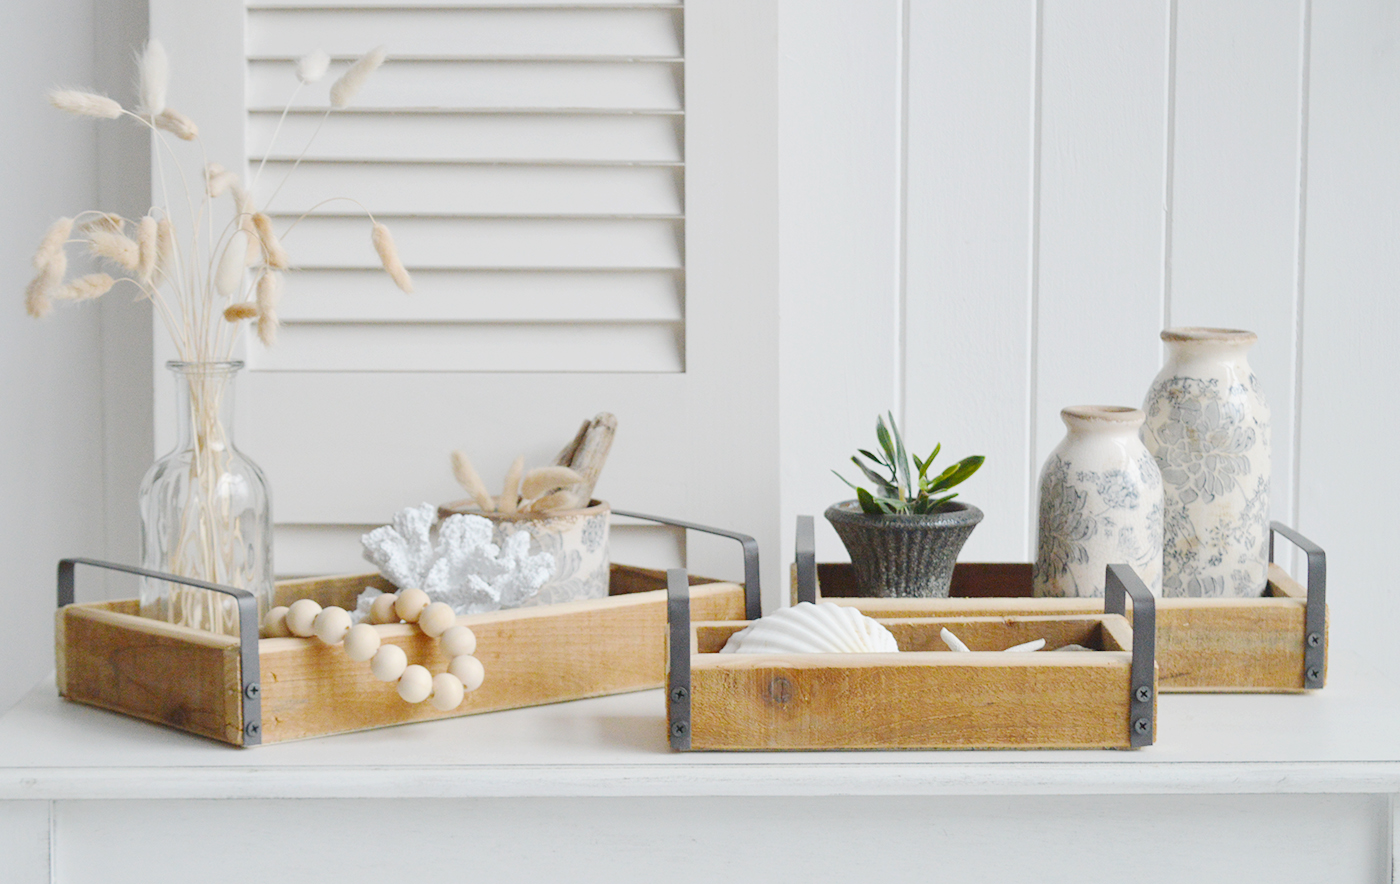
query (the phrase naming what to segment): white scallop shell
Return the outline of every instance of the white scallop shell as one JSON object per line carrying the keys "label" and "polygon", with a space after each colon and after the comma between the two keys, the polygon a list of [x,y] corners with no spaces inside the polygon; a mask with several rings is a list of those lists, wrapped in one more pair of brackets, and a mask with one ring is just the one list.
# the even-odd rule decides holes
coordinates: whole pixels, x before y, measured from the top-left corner
{"label": "white scallop shell", "polygon": [[899,650],[894,637],[887,628],[851,607],[829,603],[814,604],[803,602],[791,607],[779,609],[731,636],[721,653],[828,653],[832,652],[863,653],[895,652]]}

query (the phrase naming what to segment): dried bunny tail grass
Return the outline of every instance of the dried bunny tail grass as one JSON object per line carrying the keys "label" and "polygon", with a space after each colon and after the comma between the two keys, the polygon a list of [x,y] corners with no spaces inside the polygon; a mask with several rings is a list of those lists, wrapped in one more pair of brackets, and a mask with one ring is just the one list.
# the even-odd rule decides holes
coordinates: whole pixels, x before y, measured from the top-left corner
{"label": "dried bunny tail grass", "polygon": [[454,450],[451,454],[451,463],[454,476],[461,486],[470,493],[480,509],[484,512],[492,512],[495,508],[495,503],[486,488],[479,475],[464,452]]}
{"label": "dried bunny tail grass", "polygon": [[526,500],[533,500],[558,490],[584,481],[583,477],[572,469],[562,466],[548,466],[534,469],[526,473],[521,483],[521,497]]}
{"label": "dried bunny tail grass", "polygon": [[89,249],[93,255],[112,261],[128,271],[137,271],[140,264],[140,250],[137,242],[121,233],[99,228],[87,231]]}
{"label": "dried bunny tail grass", "polygon": [[59,260],[52,262],[39,270],[39,272],[26,287],[25,294],[26,312],[32,317],[38,319],[47,316],[51,311],[53,302],[61,286],[66,270],[66,258],[60,253]]}
{"label": "dried bunny tail grass", "polygon": [[262,250],[259,237],[253,221],[253,216],[256,212],[251,195],[236,179],[230,186],[234,201],[240,227],[244,230],[247,237],[246,248],[247,246],[246,262],[250,265],[257,263],[261,257]]}
{"label": "dried bunny tail grass", "polygon": [[346,107],[368,78],[384,61],[386,57],[385,47],[381,46],[372,50],[354,63],[330,88],[330,103],[332,108],[342,108]]}
{"label": "dried bunny tail grass", "polygon": [[573,494],[569,491],[560,490],[550,494],[536,500],[524,507],[522,511],[534,513],[545,513],[568,508],[572,505]]}
{"label": "dried bunny tail grass", "polygon": [[71,233],[74,225],[73,219],[64,217],[54,222],[48,229],[33,258],[33,265],[35,269],[42,270],[54,263],[55,259],[63,255],[63,247]]}
{"label": "dried bunny tail grass", "polygon": [[406,293],[413,293],[413,284],[410,276],[399,258],[392,234],[387,226],[375,221],[372,232],[372,243],[381,260],[384,268],[398,287]]}
{"label": "dried bunny tail grass", "polygon": [[211,162],[206,165],[205,173],[207,194],[212,198],[218,198],[231,189],[239,185],[239,179],[237,175],[226,170],[222,165],[215,162]]}
{"label": "dried bunny tail grass", "polygon": [[248,252],[246,243],[247,233],[241,228],[232,233],[221,254],[215,276],[215,289],[221,296],[230,297],[241,289],[247,261]]}
{"label": "dried bunny tail grass", "polygon": [[275,271],[267,271],[259,278],[256,289],[256,302],[258,314],[257,331],[258,338],[265,347],[272,347],[275,343],[280,321],[277,314],[277,307],[281,295],[282,275]]}
{"label": "dried bunny tail grass", "polygon": [[57,294],[57,298],[63,300],[89,300],[97,298],[107,293],[115,284],[114,278],[105,273],[95,273],[83,277],[61,288]]}
{"label": "dried bunny tail grass", "polygon": [[259,310],[256,304],[248,301],[243,301],[228,306],[223,312],[223,318],[232,323],[257,318],[259,314]]}
{"label": "dried bunny tail grass", "polygon": [[103,213],[81,224],[80,229],[85,232],[96,230],[104,230],[117,233],[124,233],[126,223],[126,219],[116,213]]}
{"label": "dried bunny tail grass", "polygon": [[320,49],[316,49],[297,60],[296,72],[298,79],[304,84],[310,84],[318,81],[326,75],[331,59],[326,52]]}
{"label": "dried bunny tail grass", "polygon": [[122,106],[115,100],[98,94],[73,90],[54,90],[48,93],[49,102],[58,109],[77,115],[108,119],[114,119],[120,117],[123,111]]}
{"label": "dried bunny tail grass", "polygon": [[139,113],[156,118],[165,111],[169,70],[169,64],[166,52],[160,41],[152,39],[148,43],[139,60],[139,91],[141,102]]}
{"label": "dried bunny tail grass", "polygon": [[138,223],[136,240],[138,247],[138,265],[137,272],[139,277],[142,281],[149,282],[155,273],[158,261],[159,225],[154,217],[147,215]]}
{"label": "dried bunny tail grass", "polygon": [[154,126],[169,132],[186,141],[193,141],[198,137],[199,131],[197,125],[187,116],[170,108],[166,108],[154,117]]}
{"label": "dried bunny tail grass", "polygon": [[155,272],[162,278],[170,278],[173,272],[175,246],[173,225],[167,218],[161,218],[157,224],[157,238]]}
{"label": "dried bunny tail grass", "polygon": [[260,243],[263,257],[268,266],[277,269],[286,269],[290,266],[288,256],[274,232],[270,218],[265,213],[257,212],[252,215],[253,224]]}
{"label": "dried bunny tail grass", "polygon": [[506,473],[502,495],[497,500],[497,511],[508,514],[515,513],[519,506],[519,489],[521,478],[524,468],[524,456],[518,456]]}

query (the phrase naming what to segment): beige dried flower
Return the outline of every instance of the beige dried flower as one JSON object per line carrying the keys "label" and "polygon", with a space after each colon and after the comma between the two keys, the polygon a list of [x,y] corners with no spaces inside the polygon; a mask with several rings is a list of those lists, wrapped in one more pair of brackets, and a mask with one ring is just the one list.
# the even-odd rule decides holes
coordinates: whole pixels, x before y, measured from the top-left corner
{"label": "beige dried flower", "polygon": [[345,108],[368,78],[384,61],[386,57],[385,47],[381,46],[372,50],[354,63],[330,88],[330,103],[332,108]]}
{"label": "beige dried flower", "polygon": [[126,219],[116,213],[104,213],[81,223],[81,230],[86,233],[96,230],[104,230],[117,233],[124,233]]}
{"label": "beige dried flower", "polygon": [[211,162],[206,165],[205,171],[206,185],[206,191],[211,198],[217,198],[221,196],[231,188],[239,184],[238,176],[226,170],[220,163]]}
{"label": "beige dried flower", "polygon": [[168,279],[172,275],[175,247],[173,224],[166,218],[161,218],[157,225],[157,240],[155,273],[163,279]]}
{"label": "beige dried flower", "polygon": [[137,272],[140,279],[148,282],[152,279],[157,265],[158,255],[159,226],[157,220],[148,214],[138,223],[136,240],[138,247],[138,265]]}
{"label": "beige dried flower", "polygon": [[373,226],[372,235],[372,243],[381,260],[384,268],[398,287],[406,293],[413,293],[413,286],[411,278],[400,260],[390,229],[381,223],[376,222]]}
{"label": "beige dried flower", "polygon": [[517,512],[519,505],[519,490],[521,478],[524,468],[524,456],[518,456],[507,471],[502,494],[497,500],[497,511],[508,514]]}
{"label": "beige dried flower", "polygon": [[26,312],[33,318],[43,318],[51,312],[52,303],[60,288],[66,269],[66,258],[60,253],[59,259],[43,267],[26,287],[25,294]]}
{"label": "beige dried flower", "polygon": [[545,513],[570,507],[572,500],[572,492],[560,490],[533,501],[522,509],[526,512],[537,513]]}
{"label": "beige dried flower", "polygon": [[242,288],[244,273],[247,263],[246,257],[248,252],[246,243],[247,233],[241,228],[232,233],[222,252],[214,280],[216,291],[225,297],[231,297]]}
{"label": "beige dried flower", "polygon": [[278,269],[286,269],[290,266],[288,256],[281,245],[273,230],[270,218],[264,212],[257,212],[252,215],[254,227],[260,243],[263,257],[266,264],[271,267]]}
{"label": "beige dried flower", "polygon": [[259,279],[256,288],[256,301],[258,313],[257,334],[263,345],[270,348],[274,345],[280,323],[277,312],[277,306],[280,299],[282,279],[281,274],[275,271],[265,271]]}
{"label": "beige dried flower", "polygon": [[451,463],[454,476],[459,483],[472,497],[480,509],[484,512],[494,511],[495,503],[478,474],[465,453],[461,451],[452,451],[451,456]]}
{"label": "beige dried flower", "polygon": [[158,117],[165,109],[169,70],[168,58],[163,46],[158,40],[152,39],[148,43],[139,60],[139,91],[141,102],[138,113],[151,117]]}
{"label": "beige dried flower", "polygon": [[87,275],[61,288],[55,296],[60,300],[89,300],[97,298],[108,292],[115,284],[114,278],[105,273],[97,273]]}
{"label": "beige dried flower", "polygon": [[138,243],[121,233],[98,228],[87,231],[89,249],[93,255],[112,261],[128,271],[136,271],[140,264],[140,252]]}
{"label": "beige dried flower", "polygon": [[326,52],[320,49],[316,49],[299,59],[296,68],[297,77],[304,84],[309,84],[319,81],[327,73],[331,59]]}
{"label": "beige dried flower", "polygon": [[246,235],[246,263],[251,266],[261,260],[262,248],[253,220],[253,216],[256,212],[250,193],[238,182],[234,181],[229,186],[233,196],[239,223]]}
{"label": "beige dried flower", "polygon": [[520,493],[523,500],[534,500],[564,488],[584,481],[582,476],[570,468],[562,466],[548,466],[534,469],[526,473],[521,483]]}
{"label": "beige dried flower", "polygon": [[232,323],[257,318],[259,314],[259,310],[255,302],[243,301],[228,306],[223,312],[224,319]]}
{"label": "beige dried flower", "polygon": [[154,117],[154,125],[159,128],[172,133],[183,140],[190,141],[195,140],[198,136],[199,131],[197,125],[187,116],[170,108],[166,108]]}
{"label": "beige dried flower", "polygon": [[77,115],[108,119],[114,119],[121,116],[123,109],[117,101],[102,95],[74,90],[53,90],[48,95],[51,104],[58,109]]}
{"label": "beige dried flower", "polygon": [[74,223],[72,218],[63,217],[54,222],[46,232],[32,260],[33,266],[37,269],[41,270],[54,263],[55,259],[63,254],[63,247],[71,233]]}

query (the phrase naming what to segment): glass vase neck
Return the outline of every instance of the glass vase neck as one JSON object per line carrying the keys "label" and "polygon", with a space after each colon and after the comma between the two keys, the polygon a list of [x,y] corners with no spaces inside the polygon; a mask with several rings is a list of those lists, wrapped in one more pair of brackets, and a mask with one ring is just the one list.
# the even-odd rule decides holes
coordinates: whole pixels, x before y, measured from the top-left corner
{"label": "glass vase neck", "polygon": [[166,366],[176,377],[176,450],[207,447],[214,452],[233,447],[234,385],[231,381],[244,366],[242,361],[200,362],[169,361]]}

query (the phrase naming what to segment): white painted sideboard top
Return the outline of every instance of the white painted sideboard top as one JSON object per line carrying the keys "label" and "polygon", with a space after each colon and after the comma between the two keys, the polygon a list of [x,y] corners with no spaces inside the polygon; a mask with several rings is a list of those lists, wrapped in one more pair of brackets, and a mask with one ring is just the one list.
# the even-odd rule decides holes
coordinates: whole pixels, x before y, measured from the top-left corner
{"label": "white painted sideboard top", "polygon": [[1035,751],[675,753],[666,747],[662,692],[650,691],[241,750],[58,698],[47,679],[0,719],[0,799],[409,798],[628,796],[1053,795],[1075,794],[1400,793],[1400,689],[1354,655],[1335,654],[1327,689],[1308,695],[1165,695],[1160,698],[1157,744],[1137,751]]}

